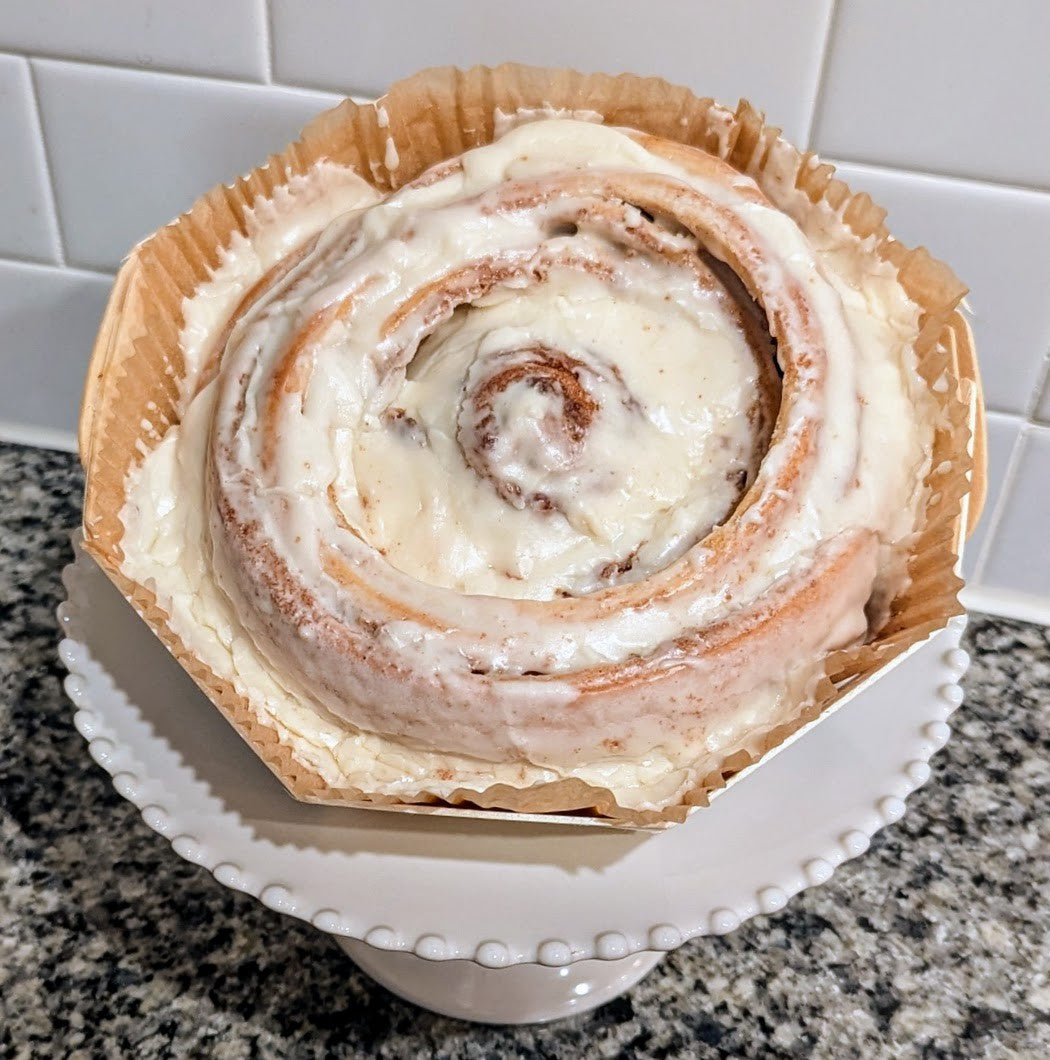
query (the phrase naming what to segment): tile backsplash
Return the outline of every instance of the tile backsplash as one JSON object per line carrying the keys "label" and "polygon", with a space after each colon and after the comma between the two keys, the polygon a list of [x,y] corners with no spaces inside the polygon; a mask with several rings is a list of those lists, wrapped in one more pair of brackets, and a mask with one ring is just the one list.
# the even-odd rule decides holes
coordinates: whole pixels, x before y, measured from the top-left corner
{"label": "tile backsplash", "polygon": [[254,85],[164,73],[143,74],[137,71],[62,61],[33,59],[31,63],[68,264],[100,270],[114,270],[132,244],[184,209],[212,184],[251,169],[293,138],[312,116],[340,101],[341,96],[285,87]]}
{"label": "tile backsplash", "polygon": [[951,263],[967,283],[989,407],[990,487],[987,511],[965,557],[970,605],[1050,621],[1050,558],[1041,542],[1050,512],[1050,139],[1050,89],[1043,52],[1050,33],[1050,8],[1039,0],[928,0],[919,6],[906,0],[798,0],[724,4],[709,0],[652,0],[644,10],[625,0],[537,0],[523,8],[475,1],[227,0],[95,0],[91,5],[37,0],[0,6],[0,317],[0,368],[11,383],[0,391],[0,438],[72,448],[83,373],[114,270],[129,246],[189,205],[202,191],[255,165],[290,140],[310,117],[347,94],[377,96],[390,82],[428,64],[515,61],[661,75],[732,103],[746,94],[792,139],[839,163],[844,179],[888,208],[890,228],[906,243],[922,243]]}
{"label": "tile backsplash", "polygon": [[[791,4],[762,0],[741,4],[648,0],[641,22],[637,0],[535,0],[511,7],[486,0],[443,0],[424,4],[411,0],[310,0],[271,0],[275,80],[341,92],[378,93],[390,82],[424,67],[514,61],[587,70],[658,75],[687,86],[702,95],[734,100],[745,95],[761,101],[770,119],[796,141],[807,138],[818,83],[831,0],[795,0]],[[760,18],[762,33],[751,32]]]}

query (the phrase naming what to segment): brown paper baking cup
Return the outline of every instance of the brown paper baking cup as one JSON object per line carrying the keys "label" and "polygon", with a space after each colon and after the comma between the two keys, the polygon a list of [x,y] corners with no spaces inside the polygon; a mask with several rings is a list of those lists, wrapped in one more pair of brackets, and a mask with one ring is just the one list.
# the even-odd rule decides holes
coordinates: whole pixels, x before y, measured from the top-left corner
{"label": "brown paper baking cup", "polygon": [[[983,412],[972,340],[957,307],[966,290],[950,270],[921,249],[909,250],[891,238],[883,222],[885,214],[866,194],[855,195],[812,155],[791,150],[745,101],[733,111],[658,79],[599,75],[508,65],[496,68],[432,69],[397,84],[375,105],[343,103],[313,120],[297,141],[244,177],[206,193],[188,212],[134,248],[118,275],[90,362],[78,441],[87,479],[84,512],[85,547],[197,683],[294,797],[306,801],[427,812],[505,810],[528,814],[578,814],[619,825],[656,827],[684,819],[690,808],[706,804],[712,792],[831,707],[859,683],[960,613],[955,565],[963,528],[963,498],[970,493],[970,524],[976,521],[984,491]],[[749,752],[738,752],[696,785],[682,804],[657,813],[625,810],[610,792],[573,779],[523,789],[496,784],[481,792],[461,789],[444,798],[423,791],[409,801],[331,785],[297,759],[243,697],[186,649],[150,590],[122,574],[121,523],[128,474],[181,417],[179,381],[185,369],[179,342],[184,302],[209,276],[236,232],[244,233],[252,204],[323,160],[350,167],[383,191],[402,186],[431,165],[493,140],[496,114],[544,107],[595,110],[611,125],[624,126],[705,149],[766,185],[774,164],[813,203],[830,203],[857,237],[870,238],[875,255],[896,266],[902,286],[922,310],[917,351],[920,372],[940,401],[943,414],[934,439],[929,501],[909,562],[910,583],[893,602],[890,622],[874,642],[834,653],[829,658],[814,701]],[[395,142],[399,163],[392,171],[384,164],[389,138]],[[975,461],[968,451],[971,419],[975,422]]]}

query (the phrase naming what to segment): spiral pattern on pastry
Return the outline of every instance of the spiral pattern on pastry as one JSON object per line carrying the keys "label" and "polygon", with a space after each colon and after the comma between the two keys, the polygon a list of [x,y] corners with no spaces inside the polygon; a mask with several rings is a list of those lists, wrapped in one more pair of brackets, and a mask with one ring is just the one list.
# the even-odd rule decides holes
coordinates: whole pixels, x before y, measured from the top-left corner
{"label": "spiral pattern on pastry", "polygon": [[[872,359],[834,285],[796,225],[735,170],[698,150],[584,123],[544,120],[434,169],[381,202],[337,220],[279,264],[247,294],[216,349],[217,391],[208,462],[208,507],[215,574],[259,650],[274,667],[301,675],[322,706],[364,731],[491,762],[520,761],[556,770],[659,751],[686,765],[739,747],[742,733],[768,731],[803,701],[824,653],[867,632],[866,604],[887,590],[910,471],[879,474],[866,405]],[[906,407],[907,393],[886,383],[880,417]]]}

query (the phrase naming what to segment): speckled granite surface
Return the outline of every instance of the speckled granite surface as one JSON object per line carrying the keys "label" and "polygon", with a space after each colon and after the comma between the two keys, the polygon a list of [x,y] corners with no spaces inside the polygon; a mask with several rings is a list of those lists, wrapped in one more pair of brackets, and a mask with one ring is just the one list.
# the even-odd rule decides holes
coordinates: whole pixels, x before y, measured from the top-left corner
{"label": "speckled granite surface", "polygon": [[70,557],[66,531],[77,522],[80,478],[73,456],[0,444],[0,1054],[13,1056],[462,1057],[1047,1057],[1050,1050],[1050,631],[1020,623],[975,617],[966,638],[975,658],[953,740],[936,759],[932,781],[911,799],[906,818],[876,838],[868,854],[838,870],[830,883],[797,897],[783,914],[754,920],[729,937],[698,939],[672,954],[631,993],[587,1015],[546,1027],[495,1030],[439,1018],[403,1003],[366,979],[321,933],[221,887],[207,873],[180,860],[112,789],[73,728],[55,652],[54,606],[61,596],[60,570]]}

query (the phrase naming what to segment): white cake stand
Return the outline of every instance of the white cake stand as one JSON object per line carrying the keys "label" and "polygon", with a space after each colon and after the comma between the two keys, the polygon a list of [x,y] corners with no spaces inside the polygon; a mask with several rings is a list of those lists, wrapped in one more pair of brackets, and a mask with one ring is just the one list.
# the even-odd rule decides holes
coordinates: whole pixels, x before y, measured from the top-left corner
{"label": "white cake stand", "polygon": [[399,996],[446,1015],[493,1023],[540,1022],[591,1009],[633,986],[668,951],[697,935],[729,932],[750,916],[780,910],[799,890],[826,881],[840,863],[865,851],[874,832],[904,814],[904,798],[929,777],[928,759],[950,736],[946,720],[963,698],[958,682],[969,661],[958,645],[963,621],[956,621],[678,828],[652,834],[546,822],[458,819],[303,805],[290,798],[80,549],[64,575],[69,599],[59,607],[67,690],[92,757],[111,774],[115,789],[139,808],[146,823],[170,841],[177,854],[208,869],[221,884],[253,895],[270,908],[305,920],[332,936],[362,969]]}

